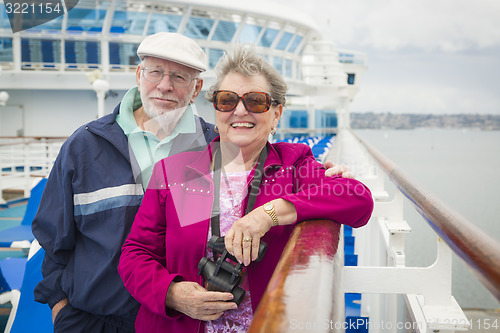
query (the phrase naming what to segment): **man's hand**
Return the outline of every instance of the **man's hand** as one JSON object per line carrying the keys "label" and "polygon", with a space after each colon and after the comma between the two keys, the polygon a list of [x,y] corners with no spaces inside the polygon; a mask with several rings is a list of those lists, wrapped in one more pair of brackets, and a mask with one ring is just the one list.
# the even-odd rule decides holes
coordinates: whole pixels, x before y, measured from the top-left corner
{"label": "man's hand", "polygon": [[354,179],[355,177],[354,173],[346,166],[342,165],[338,165],[330,161],[325,161],[324,166],[327,170],[325,172],[325,176],[330,177],[336,175],[340,175],[344,178],[347,178]]}
{"label": "man's hand", "polygon": [[65,306],[69,304],[69,300],[68,298],[64,298],[53,306],[52,311],[52,319],[53,323],[54,323],[57,316],[61,309],[65,307]]}

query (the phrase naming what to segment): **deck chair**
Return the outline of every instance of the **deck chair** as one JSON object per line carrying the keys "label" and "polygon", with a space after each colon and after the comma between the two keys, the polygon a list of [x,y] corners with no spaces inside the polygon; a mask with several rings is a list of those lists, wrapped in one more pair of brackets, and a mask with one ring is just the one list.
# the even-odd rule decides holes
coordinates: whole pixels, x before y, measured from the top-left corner
{"label": "deck chair", "polygon": [[42,280],[41,268],[45,253],[36,240],[32,244],[28,258],[25,265],[24,274],[20,288],[21,291],[13,290],[12,300],[10,300],[12,304],[12,309],[5,330],[6,333],[23,333],[27,332],[48,333],[52,333],[54,329],[52,321],[52,315],[50,307],[46,304],[42,304],[35,301],[33,292],[38,282]]}
{"label": "deck chair", "polygon": [[[27,260],[25,256],[18,258],[7,258],[0,260],[0,304],[7,304],[9,301],[12,305],[12,309],[17,309],[19,301],[21,285]],[[13,321],[13,315],[9,315],[6,325],[6,328],[11,326]]]}
{"label": "deck chair", "polygon": [[[34,239],[31,229],[31,225],[37,211],[47,179],[43,178],[35,185],[31,191],[31,193],[23,219],[20,225],[0,231],[0,247],[16,247],[29,248],[31,243]],[[22,242],[20,243],[14,243],[16,242]]]}

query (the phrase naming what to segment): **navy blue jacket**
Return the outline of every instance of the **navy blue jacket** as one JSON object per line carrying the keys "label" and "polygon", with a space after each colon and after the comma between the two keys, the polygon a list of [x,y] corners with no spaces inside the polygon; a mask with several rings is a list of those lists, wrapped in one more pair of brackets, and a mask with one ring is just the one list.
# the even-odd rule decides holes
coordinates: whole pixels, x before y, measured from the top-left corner
{"label": "navy blue jacket", "polygon": [[[120,126],[115,121],[119,108],[119,104],[112,114],[107,115],[80,128],[64,143],[49,176],[38,211],[32,225],[33,233],[46,252],[42,269],[43,279],[37,286],[34,292],[36,301],[49,304],[51,308],[63,298],[68,297],[71,305],[76,308],[98,315],[112,315],[134,321],[139,304],[133,299],[125,288],[117,270],[121,248],[130,230],[144,193],[139,166],[129,147],[127,138]],[[207,123],[201,118],[195,116],[198,130],[195,134],[179,134],[174,140],[170,155],[187,150],[201,150],[216,137],[212,124]]]}

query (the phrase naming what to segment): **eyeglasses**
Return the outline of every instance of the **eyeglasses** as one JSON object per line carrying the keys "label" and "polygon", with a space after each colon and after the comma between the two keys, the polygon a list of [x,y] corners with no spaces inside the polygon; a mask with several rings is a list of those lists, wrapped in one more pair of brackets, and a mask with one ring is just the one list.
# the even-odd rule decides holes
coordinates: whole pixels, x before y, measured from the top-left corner
{"label": "eyeglasses", "polygon": [[213,104],[215,109],[222,112],[229,112],[234,110],[237,106],[240,100],[242,100],[243,104],[247,111],[254,113],[260,113],[267,112],[272,104],[274,105],[278,105],[277,101],[271,99],[270,94],[263,92],[249,92],[244,94],[240,97],[237,93],[231,91],[225,90],[216,90],[213,95]]}
{"label": "eyeglasses", "polygon": [[146,80],[151,82],[158,83],[163,79],[165,75],[168,75],[171,83],[177,87],[185,87],[189,85],[194,78],[189,74],[185,72],[179,71],[171,71],[165,72],[163,69],[155,67],[145,67],[141,69]]}

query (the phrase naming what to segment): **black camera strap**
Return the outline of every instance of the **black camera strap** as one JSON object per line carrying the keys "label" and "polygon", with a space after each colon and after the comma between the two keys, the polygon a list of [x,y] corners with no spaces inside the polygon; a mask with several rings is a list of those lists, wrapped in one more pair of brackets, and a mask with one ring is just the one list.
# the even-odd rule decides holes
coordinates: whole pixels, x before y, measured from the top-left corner
{"label": "black camera strap", "polygon": [[[211,225],[212,235],[220,236],[220,183],[222,170],[221,163],[221,156],[220,149],[216,150],[214,158],[214,170],[213,174],[214,184],[214,197],[211,221]],[[267,144],[262,150],[260,154],[253,179],[251,185],[247,206],[245,211],[245,215],[252,211],[255,204],[256,199],[261,183],[265,161],[268,155]]]}

